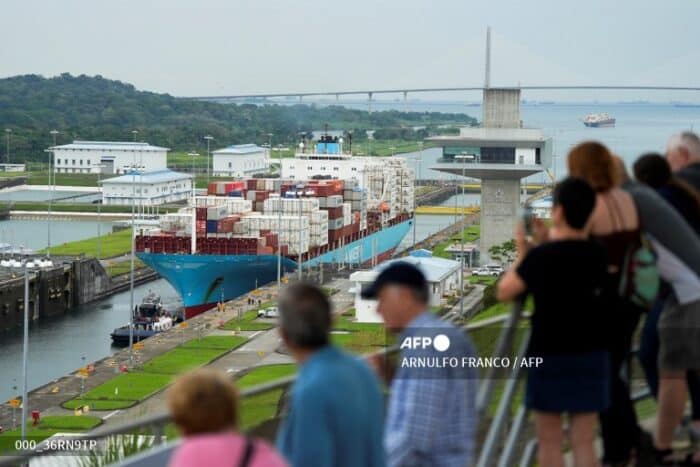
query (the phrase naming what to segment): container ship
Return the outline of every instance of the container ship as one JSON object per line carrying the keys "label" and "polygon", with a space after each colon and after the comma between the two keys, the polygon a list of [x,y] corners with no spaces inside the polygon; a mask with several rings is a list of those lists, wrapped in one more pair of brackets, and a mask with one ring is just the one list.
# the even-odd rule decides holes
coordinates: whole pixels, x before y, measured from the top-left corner
{"label": "container ship", "polygon": [[615,127],[616,119],[612,117],[607,113],[596,113],[594,114],[588,114],[583,120],[584,125],[588,127]]}
{"label": "container ship", "polygon": [[235,298],[277,278],[279,261],[282,276],[288,272],[331,264],[375,264],[391,256],[399,244],[412,227],[414,212],[414,174],[403,158],[356,157],[344,152],[342,138],[324,136],[305,151],[303,142],[294,158],[281,159],[280,178],[254,178],[210,183],[206,195],[194,196],[188,206],[159,218],[159,227],[138,232],[135,238],[137,256],[169,282],[181,296],[185,307],[185,318],[190,318],[213,307],[219,302]]}

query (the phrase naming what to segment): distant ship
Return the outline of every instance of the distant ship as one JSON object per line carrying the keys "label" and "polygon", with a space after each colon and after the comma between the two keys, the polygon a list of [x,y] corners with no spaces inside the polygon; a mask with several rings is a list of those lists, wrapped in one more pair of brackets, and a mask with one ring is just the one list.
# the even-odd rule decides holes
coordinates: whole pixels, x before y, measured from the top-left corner
{"label": "distant ship", "polygon": [[588,127],[615,127],[616,119],[612,117],[607,113],[596,113],[594,114],[588,114],[583,120],[584,125]]}

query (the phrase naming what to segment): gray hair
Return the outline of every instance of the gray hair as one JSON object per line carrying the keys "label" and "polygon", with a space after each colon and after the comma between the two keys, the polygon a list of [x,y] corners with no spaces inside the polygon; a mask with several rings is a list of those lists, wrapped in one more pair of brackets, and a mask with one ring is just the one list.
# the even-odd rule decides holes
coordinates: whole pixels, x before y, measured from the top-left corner
{"label": "gray hair", "polygon": [[685,131],[674,135],[669,139],[667,147],[669,150],[673,150],[681,148],[685,149],[691,158],[696,159],[700,159],[700,138],[693,131]]}
{"label": "gray hair", "polygon": [[291,344],[298,347],[308,349],[315,349],[328,345],[331,325],[331,314],[332,308],[329,299],[321,289],[311,284],[298,283],[287,287],[281,295],[279,302],[280,320],[280,326],[282,331]]}

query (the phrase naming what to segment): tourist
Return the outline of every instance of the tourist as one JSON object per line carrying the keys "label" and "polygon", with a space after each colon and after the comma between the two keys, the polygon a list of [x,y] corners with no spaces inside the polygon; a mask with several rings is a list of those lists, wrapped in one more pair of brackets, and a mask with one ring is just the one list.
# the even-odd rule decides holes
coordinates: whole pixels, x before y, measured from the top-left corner
{"label": "tourist", "polygon": [[526,390],[526,406],[535,412],[535,427],[537,432],[539,465],[545,467],[564,465],[562,415],[569,414],[569,443],[576,466],[598,466],[594,443],[597,414],[607,408],[610,404],[608,339],[600,330],[606,321],[607,253],[603,246],[589,239],[586,226],[596,204],[596,194],[586,181],[578,178],[567,178],[558,184],[553,192],[552,227],[546,241],[536,246],[531,246],[526,239],[524,229],[520,226],[516,232],[517,260],[498,283],[498,299],[508,302],[528,293],[534,297],[534,310],[528,356],[542,358],[540,366],[529,368]]}
{"label": "tourist", "polygon": [[332,321],[331,305],[326,295],[316,286],[300,283],[286,287],[279,300],[280,332],[284,343],[300,367],[297,380],[291,390],[289,412],[278,433],[277,446],[293,467],[327,466],[332,467],[381,467],[385,465],[385,457],[382,446],[383,400],[379,382],[365,362],[340,350],[330,343],[330,333]]}
{"label": "tourist", "polygon": [[604,453],[603,462],[614,465],[629,462],[636,447],[637,456],[649,454],[651,448],[651,437],[639,427],[635,410],[631,400],[628,382],[622,377],[622,369],[628,359],[633,335],[643,313],[648,310],[616,292],[623,277],[623,263],[631,245],[639,245],[641,238],[640,223],[635,203],[631,195],[620,188],[621,175],[613,157],[605,146],[596,142],[584,142],[574,147],[569,153],[567,162],[570,175],[585,179],[596,192],[596,204],[588,224],[589,233],[606,247],[608,257],[609,287],[611,299],[605,320],[610,335],[615,337],[609,341],[610,363],[610,383],[611,395],[610,406],[600,414],[600,418]]}
{"label": "tourist", "polygon": [[[655,437],[656,457],[661,461],[674,459],[671,447],[675,431],[681,420],[684,411],[687,394],[691,396],[693,421],[689,428],[691,441],[700,440],[700,379],[697,370],[700,366],[700,279],[685,263],[662,246],[655,244],[659,260],[660,269],[668,283],[646,320],[640,346],[640,359],[651,391],[658,399],[659,407]],[[700,197],[686,182],[672,175],[669,162],[658,154],[645,154],[634,163],[635,177],[658,191],[683,217],[687,223],[700,233]],[[700,455],[695,455],[695,462],[700,464]]]}
{"label": "tourist", "polygon": [[167,403],[174,422],[184,437],[182,442],[175,451],[169,463],[170,467],[247,467],[282,467],[288,465],[271,446],[264,442],[247,437],[237,431],[238,405],[238,396],[233,382],[223,373],[208,369],[201,369],[185,375],[177,379],[167,392]]}
{"label": "tourist", "polygon": [[666,156],[673,172],[680,178],[688,183],[695,189],[700,192],[700,139],[694,132],[686,131],[671,137],[668,142]]}
{"label": "tourist", "polygon": [[[387,464],[391,467],[414,466],[448,466],[463,467],[471,464],[474,454],[477,417],[475,403],[477,388],[477,370],[467,365],[417,368],[407,363],[414,357],[433,359],[474,357],[475,353],[469,339],[461,330],[437,317],[430,311],[428,285],[424,276],[415,266],[404,262],[396,262],[385,268],[369,286],[362,291],[363,299],[377,299],[377,309],[388,331],[399,334],[401,353],[398,366],[391,382],[384,442],[387,455]],[[439,344],[415,347],[409,344],[416,338],[430,338],[433,342],[438,335],[449,345],[437,348]],[[376,369],[388,380],[387,360],[381,356],[372,359]]]}

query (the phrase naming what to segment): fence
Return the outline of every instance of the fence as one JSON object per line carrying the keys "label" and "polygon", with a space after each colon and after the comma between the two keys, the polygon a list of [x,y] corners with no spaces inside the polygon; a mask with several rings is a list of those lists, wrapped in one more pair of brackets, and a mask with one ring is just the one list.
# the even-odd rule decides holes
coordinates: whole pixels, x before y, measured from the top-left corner
{"label": "fence", "polygon": [[[476,446],[481,446],[475,465],[479,467],[497,466],[502,467],[513,465],[512,461],[519,458],[521,467],[533,466],[537,445],[535,438],[524,436],[528,413],[523,403],[517,408],[515,415],[511,416],[513,404],[524,375],[520,365],[514,365],[513,369],[503,370],[493,366],[488,367],[481,379],[476,405],[481,427],[480,441]],[[131,467],[165,465],[178,441],[163,443],[166,426],[172,421],[168,412],[146,416],[117,426],[94,430],[88,434],[77,436],[72,440],[105,440],[121,435],[148,433],[153,438],[153,444],[149,449],[122,460],[119,465]],[[524,355],[529,339],[529,327],[520,326],[524,315],[522,303],[516,303],[513,307],[511,313],[465,325],[462,330],[472,333],[496,325],[503,325],[495,345],[493,357],[499,358],[511,355],[517,343],[517,355]],[[240,394],[244,419],[246,401],[273,391],[280,391],[288,388],[295,381],[295,375],[242,390]],[[39,452],[35,451],[21,452],[12,456],[0,457],[0,467],[14,466],[35,458],[56,453],[49,448]],[[633,400],[637,401],[650,397],[649,390],[643,389],[633,394]],[[492,400],[498,392],[497,407],[492,417],[487,413]],[[398,348],[394,345],[379,353],[388,355],[398,353]]]}

